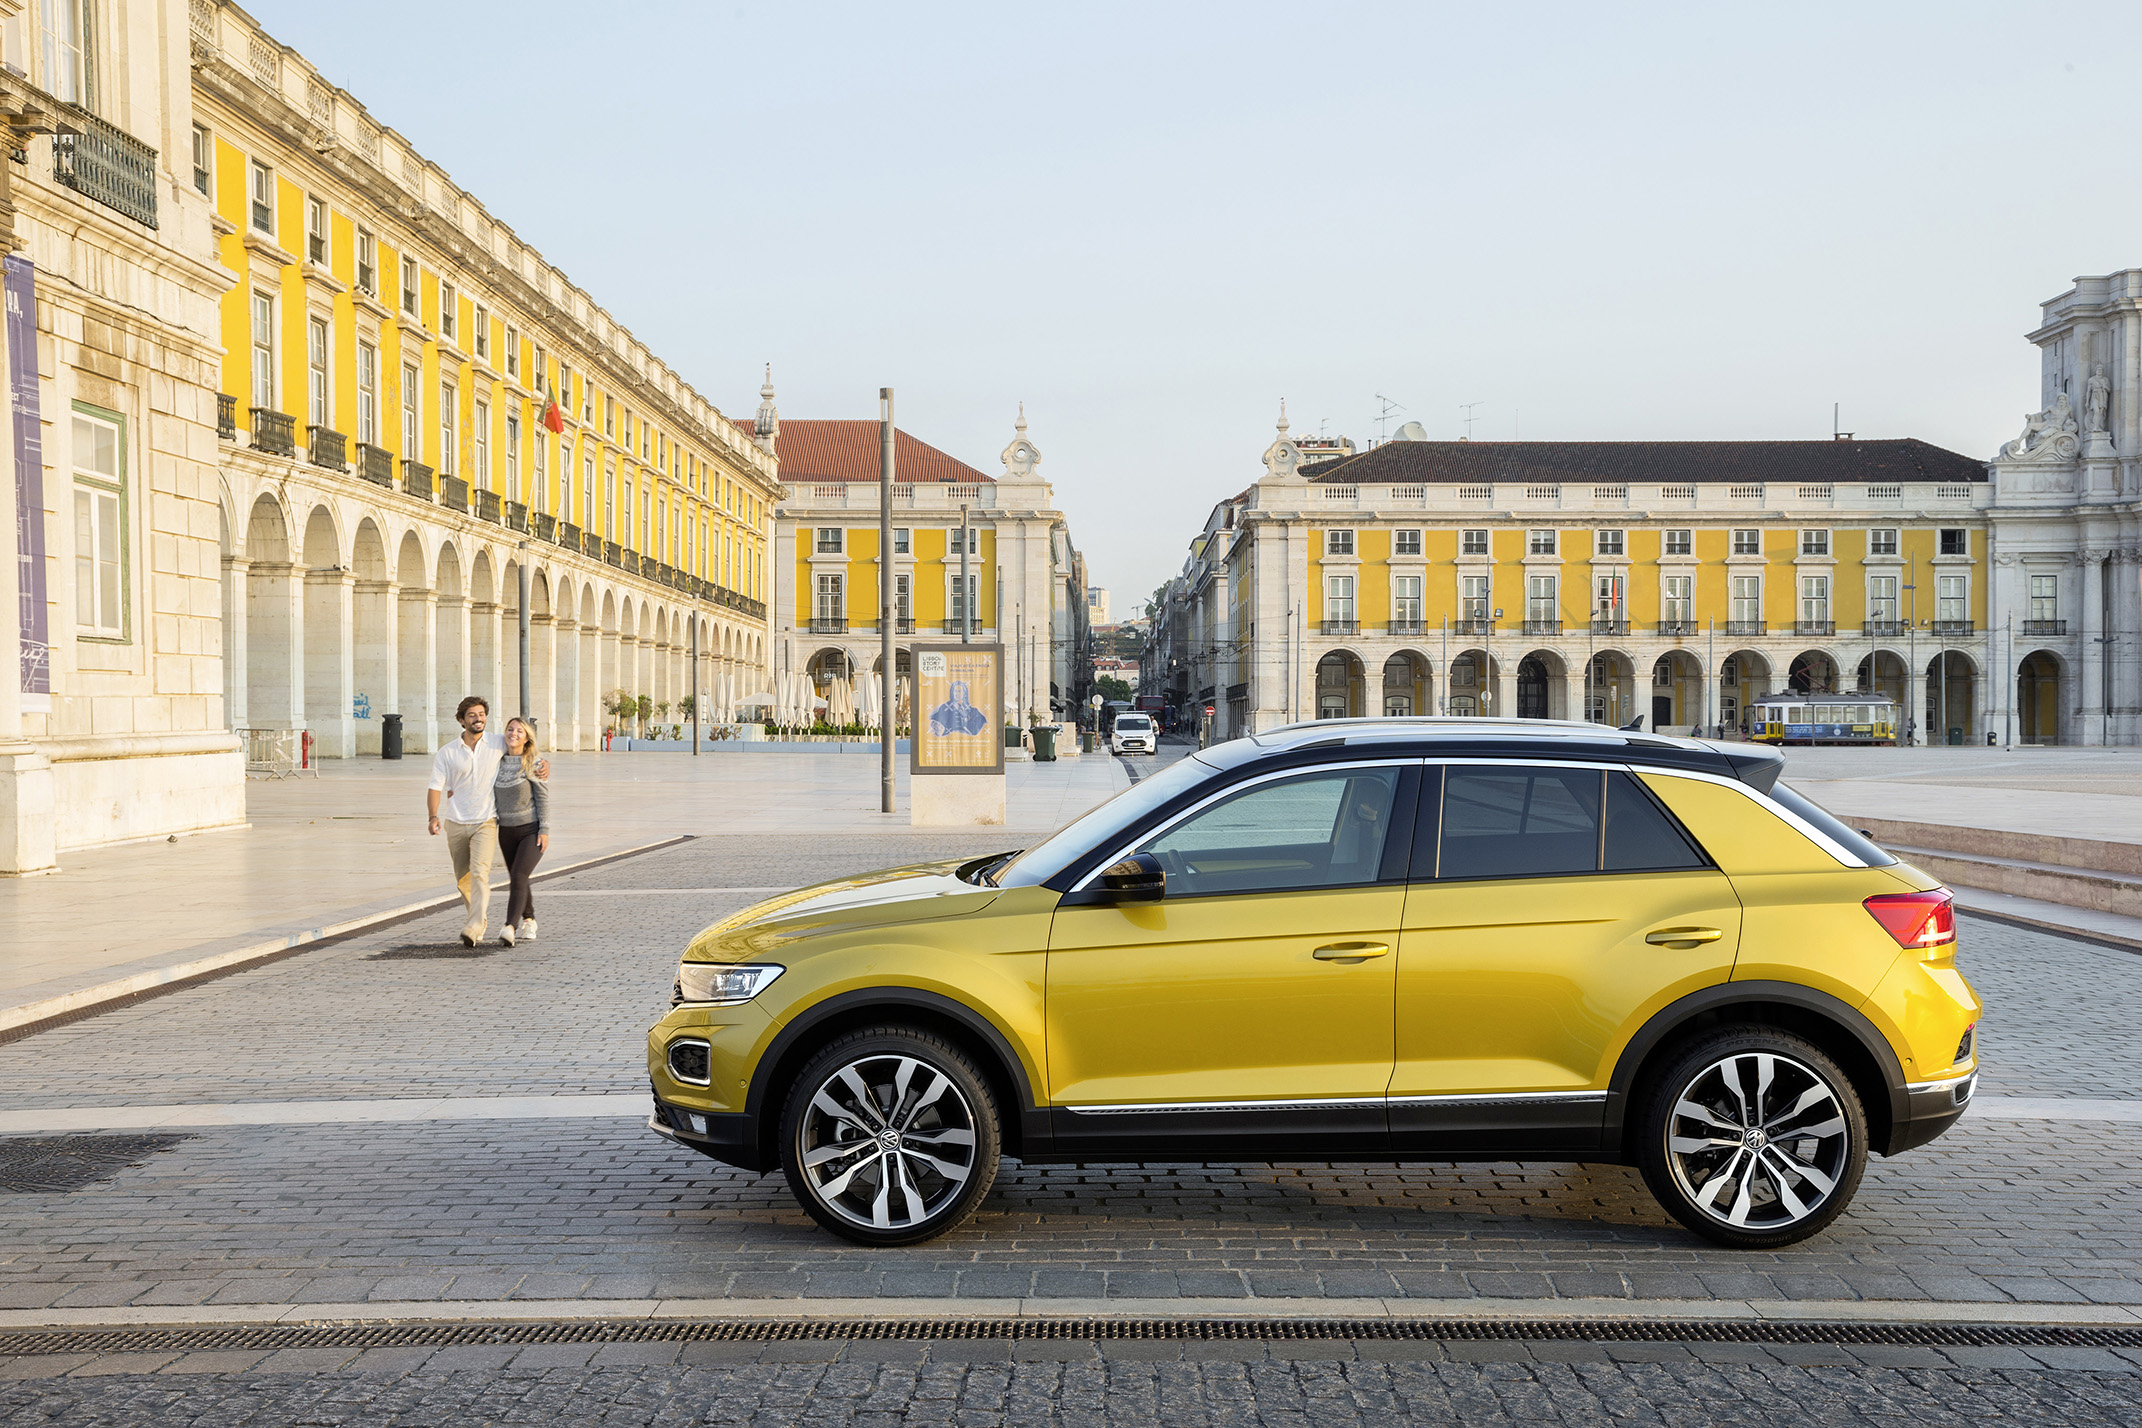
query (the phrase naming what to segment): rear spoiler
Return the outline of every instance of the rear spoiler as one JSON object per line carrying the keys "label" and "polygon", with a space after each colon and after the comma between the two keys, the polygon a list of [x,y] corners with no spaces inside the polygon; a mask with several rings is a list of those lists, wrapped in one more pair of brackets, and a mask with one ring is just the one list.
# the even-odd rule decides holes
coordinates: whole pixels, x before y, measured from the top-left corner
{"label": "rear spoiler", "polygon": [[1738,781],[1760,793],[1769,794],[1775,786],[1782,772],[1784,760],[1782,755],[1772,750],[1753,751],[1744,746],[1724,746],[1713,744],[1731,766]]}

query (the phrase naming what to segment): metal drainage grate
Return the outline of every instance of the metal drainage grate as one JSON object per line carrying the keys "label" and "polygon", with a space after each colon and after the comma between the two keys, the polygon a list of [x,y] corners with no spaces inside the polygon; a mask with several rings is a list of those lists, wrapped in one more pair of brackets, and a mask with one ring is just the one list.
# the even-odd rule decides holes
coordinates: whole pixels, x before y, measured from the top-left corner
{"label": "metal drainage grate", "polygon": [[494,955],[496,949],[486,945],[467,947],[456,942],[451,944],[403,944],[381,950],[366,957],[366,961],[393,960],[461,960],[482,958]]}
{"label": "metal drainage grate", "polygon": [[0,1138],[0,1192],[27,1193],[68,1193],[104,1182],[153,1155],[195,1138],[192,1134],[76,1135],[42,1138]]}
{"label": "metal drainage grate", "polygon": [[1538,1341],[1858,1345],[2142,1348],[2142,1328],[2069,1325],[1931,1324],[1620,1319],[1497,1320],[1261,1319],[953,1319],[730,1321],[260,1325],[38,1330],[0,1334],[0,1357],[58,1354],[231,1350],[268,1351],[295,1348],[371,1348],[582,1343],[862,1341],[1114,1341],[1137,1340],[1284,1342],[1329,1340],[1378,1341]]}

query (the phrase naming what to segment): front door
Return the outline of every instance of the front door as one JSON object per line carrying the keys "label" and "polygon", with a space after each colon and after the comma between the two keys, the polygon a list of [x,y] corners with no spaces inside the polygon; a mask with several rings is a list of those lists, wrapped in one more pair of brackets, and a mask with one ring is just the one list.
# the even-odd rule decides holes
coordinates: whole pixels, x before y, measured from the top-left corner
{"label": "front door", "polygon": [[1740,906],[1731,887],[1637,779],[1617,769],[1512,764],[1446,765],[1439,799],[1432,772],[1419,814],[1435,851],[1431,868],[1418,868],[1404,914],[1396,987],[1397,1029],[1390,1103],[1395,1149],[1522,1150],[1599,1128],[1614,1057],[1645,1019],[1679,997],[1729,978],[1739,940]]}
{"label": "front door", "polygon": [[1674,723],[1673,710],[1673,700],[1670,695],[1656,694],[1653,697],[1651,720],[1651,730],[1658,731]]}
{"label": "front door", "polygon": [[1383,1100],[1393,1055],[1393,985],[1417,767],[1407,762],[1316,769],[1260,779],[1192,811],[1141,840],[1167,871],[1166,896],[1157,902],[1108,903],[1074,890],[1054,915],[1047,975],[1048,1077],[1059,1151],[1146,1153],[1162,1142],[1170,1154],[1195,1157],[1200,1141],[1275,1155],[1294,1150],[1375,1151],[1388,1144]]}

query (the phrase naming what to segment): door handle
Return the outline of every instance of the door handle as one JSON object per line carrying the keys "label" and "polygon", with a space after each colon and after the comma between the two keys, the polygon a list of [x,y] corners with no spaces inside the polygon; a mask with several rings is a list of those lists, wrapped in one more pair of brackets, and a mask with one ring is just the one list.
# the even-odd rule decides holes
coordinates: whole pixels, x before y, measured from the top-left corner
{"label": "door handle", "polygon": [[1720,940],[1724,934],[1721,929],[1702,927],[1682,927],[1656,930],[1646,935],[1645,941],[1651,945],[1662,946],[1677,950],[1685,950]]}
{"label": "door handle", "polygon": [[1388,944],[1375,942],[1348,942],[1327,945],[1315,949],[1312,955],[1316,960],[1337,961],[1355,961],[1387,955],[1390,949]]}

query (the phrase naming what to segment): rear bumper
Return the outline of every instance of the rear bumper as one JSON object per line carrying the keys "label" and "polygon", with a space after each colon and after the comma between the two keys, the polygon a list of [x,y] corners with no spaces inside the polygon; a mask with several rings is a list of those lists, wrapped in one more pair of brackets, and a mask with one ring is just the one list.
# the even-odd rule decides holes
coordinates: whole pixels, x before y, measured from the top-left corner
{"label": "rear bumper", "polygon": [[1905,1085],[1906,1114],[1893,1125],[1885,1154],[1894,1155],[1928,1143],[1947,1131],[1960,1118],[1975,1092],[1977,1071],[1965,1076]]}

